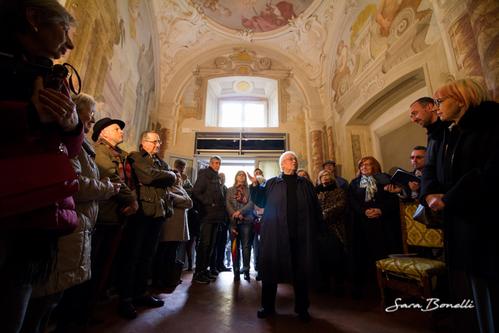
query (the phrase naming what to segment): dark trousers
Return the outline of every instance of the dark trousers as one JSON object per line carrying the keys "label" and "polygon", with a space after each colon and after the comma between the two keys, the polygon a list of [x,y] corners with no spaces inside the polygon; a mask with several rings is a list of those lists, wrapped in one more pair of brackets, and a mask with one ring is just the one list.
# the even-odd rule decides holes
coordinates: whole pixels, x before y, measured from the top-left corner
{"label": "dark trousers", "polygon": [[487,279],[471,275],[470,280],[473,293],[473,298],[478,320],[478,324],[481,333],[492,332],[497,332],[499,329],[499,285],[498,281],[494,281]]}
{"label": "dark trousers", "polygon": [[[309,306],[308,287],[306,268],[306,261],[304,261],[304,252],[301,248],[301,242],[291,239],[290,242],[293,276],[293,284],[295,296],[295,305],[294,309],[297,314],[308,311]],[[264,273],[262,283],[262,307],[269,311],[275,310],[275,301],[277,289],[277,283],[271,282],[265,280],[265,275]]]}
{"label": "dark trousers", "polygon": [[205,272],[208,268],[210,261],[214,248],[216,241],[218,227],[218,223],[209,223],[203,222],[200,227],[199,243],[197,244],[196,253],[196,274]]}
{"label": "dark trousers", "polygon": [[336,289],[343,288],[346,274],[346,253],[343,244],[335,234],[326,231],[318,237],[318,246],[319,250],[318,261],[319,266],[318,287],[320,289],[329,289],[332,276],[334,279],[334,284]]}
{"label": "dark trousers", "polygon": [[[26,312],[32,292],[32,284],[26,283],[20,283],[18,279],[12,279],[6,274],[0,277],[0,290],[1,294],[0,301],[0,324],[2,328],[2,332],[11,333],[16,333],[20,331],[24,321]],[[1,269],[0,273],[4,273]]]}
{"label": "dark trousers", "polygon": [[[471,286],[471,282],[467,273],[461,270],[457,270],[449,268],[448,272],[449,280],[449,294],[450,299],[444,301],[449,303],[456,304],[460,303],[464,300],[473,298],[473,294]],[[476,313],[474,309],[452,309],[451,313],[452,325],[452,332],[460,333],[469,332],[478,332],[478,322],[476,317]]]}
{"label": "dark trousers", "polygon": [[117,281],[119,295],[122,300],[129,300],[133,298],[142,296],[146,293],[147,287],[147,281],[150,276],[153,258],[155,254],[158,242],[161,228],[164,222],[164,218],[154,218],[146,217],[138,214],[129,220],[125,228],[122,242],[120,246],[118,274]]}
{"label": "dark trousers", "polygon": [[91,265],[92,273],[91,279],[88,283],[85,283],[88,290],[87,296],[85,301],[88,315],[93,306],[106,288],[111,272],[123,233],[124,224],[101,224],[98,222],[92,235]]}
{"label": "dark trousers", "polygon": [[53,311],[59,302],[61,298],[63,293],[59,292],[54,294],[30,299],[22,329],[20,333],[44,333],[48,325],[50,317]]}
{"label": "dark trousers", "polygon": [[217,230],[216,241],[214,247],[213,253],[211,257],[210,268],[215,269],[225,267],[224,263],[225,247],[226,247],[228,230],[226,223],[219,223]]}
{"label": "dark trousers", "polygon": [[175,273],[177,269],[177,265],[176,261],[177,255],[177,250],[180,242],[174,241],[169,241],[167,242],[160,242],[155,256],[155,260],[153,270],[153,284],[158,287],[163,288],[163,287],[176,286],[178,283],[179,278],[174,278]]}
{"label": "dark trousers", "polygon": [[[242,272],[249,272],[250,268],[250,264],[251,252],[253,236],[253,225],[250,223],[245,223],[243,224],[238,224],[237,227],[238,234],[237,237],[237,255],[233,264],[233,269],[235,274],[239,274],[241,257],[240,252],[242,252],[242,257],[243,261]],[[241,249],[242,251],[238,250]]]}

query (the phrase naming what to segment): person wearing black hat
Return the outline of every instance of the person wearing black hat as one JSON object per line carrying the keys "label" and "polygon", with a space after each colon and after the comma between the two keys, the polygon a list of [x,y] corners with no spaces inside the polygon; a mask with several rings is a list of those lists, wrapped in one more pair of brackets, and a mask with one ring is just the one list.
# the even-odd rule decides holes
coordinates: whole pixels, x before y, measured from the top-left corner
{"label": "person wearing black hat", "polygon": [[[127,217],[135,213],[139,207],[135,193],[127,186],[127,166],[125,162],[128,154],[117,146],[123,142],[123,130],[125,123],[119,119],[103,118],[96,122],[93,128],[92,140],[97,142],[94,147],[96,155],[95,160],[102,178],[108,177],[113,183],[120,184],[120,190],[118,194],[105,201],[99,202],[99,212],[92,241],[92,291],[90,295],[90,306],[96,301],[103,290],[107,280],[113,260],[117,251],[121,236]],[[132,317],[137,314],[130,311],[123,316]]]}
{"label": "person wearing black hat", "polygon": [[347,180],[337,175],[336,170],[336,162],[332,160],[326,160],[323,164],[323,170],[328,170],[334,177],[339,187],[346,191],[348,188],[349,184]]}

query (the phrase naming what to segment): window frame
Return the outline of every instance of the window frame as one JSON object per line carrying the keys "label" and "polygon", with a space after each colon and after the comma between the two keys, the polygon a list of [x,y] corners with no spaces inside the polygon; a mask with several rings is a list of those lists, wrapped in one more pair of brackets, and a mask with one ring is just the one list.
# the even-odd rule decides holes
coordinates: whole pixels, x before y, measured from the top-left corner
{"label": "window frame", "polygon": [[[224,128],[269,128],[269,106],[268,108],[269,103],[267,98],[256,97],[246,96],[241,96],[239,97],[230,97],[218,98],[216,118],[217,127]],[[222,126],[221,121],[222,104],[226,102],[239,102],[242,104],[242,108],[241,121],[240,126]],[[244,107],[246,103],[254,103],[259,101],[264,107],[264,118],[265,122],[263,126],[253,127],[245,126],[244,121]]]}

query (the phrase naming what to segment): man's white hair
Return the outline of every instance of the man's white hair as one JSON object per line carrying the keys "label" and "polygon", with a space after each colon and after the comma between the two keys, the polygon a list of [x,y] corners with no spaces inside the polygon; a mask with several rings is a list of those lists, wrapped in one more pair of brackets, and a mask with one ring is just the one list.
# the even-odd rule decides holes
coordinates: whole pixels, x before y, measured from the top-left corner
{"label": "man's white hair", "polygon": [[296,153],[292,151],[287,151],[280,155],[279,162],[280,170],[283,171],[282,167],[283,161],[286,155],[293,155],[296,159],[298,162],[298,157]]}

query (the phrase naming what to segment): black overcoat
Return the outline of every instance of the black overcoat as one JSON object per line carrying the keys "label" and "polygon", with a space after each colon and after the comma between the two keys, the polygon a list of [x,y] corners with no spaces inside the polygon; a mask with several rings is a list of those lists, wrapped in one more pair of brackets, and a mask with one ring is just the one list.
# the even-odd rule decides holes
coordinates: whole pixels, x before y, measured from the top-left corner
{"label": "black overcoat", "polygon": [[266,183],[256,186],[251,186],[251,200],[260,207],[265,208],[264,214],[262,218],[261,235],[259,258],[261,266],[259,272],[262,276],[262,280],[270,283],[293,282],[293,272],[304,273],[308,281],[313,281],[313,276],[316,268],[314,262],[316,255],[316,234],[321,215],[321,209],[312,183],[302,177],[297,176],[298,222],[298,237],[297,262],[300,267],[293,267],[292,262],[287,220],[287,191],[286,184],[281,175],[270,179]]}
{"label": "black overcoat", "polygon": [[444,156],[444,165],[436,166],[443,171],[443,178],[439,179],[445,189],[443,199],[445,203],[444,214],[444,229],[446,252],[446,260],[449,266],[454,269],[464,270],[474,275],[492,279],[499,279],[499,244],[497,230],[499,219],[497,209],[497,203],[499,184],[498,170],[499,162],[499,104],[494,102],[484,102],[478,106],[470,108],[463,116],[453,130],[455,138],[451,133],[446,133],[440,151]]}

